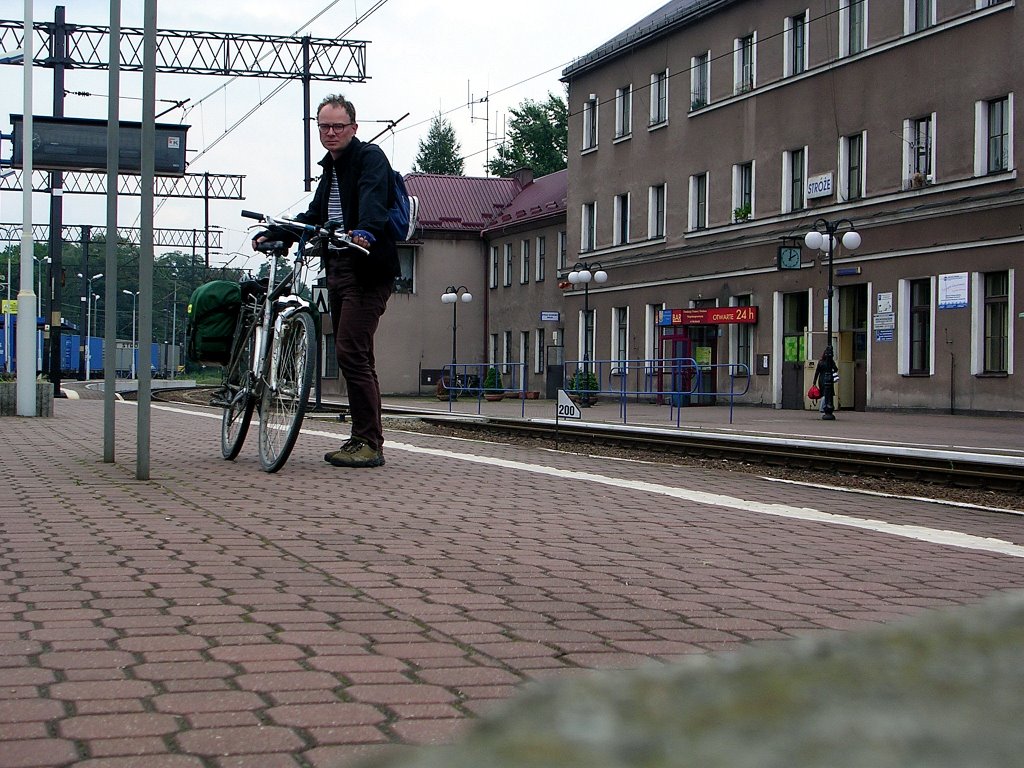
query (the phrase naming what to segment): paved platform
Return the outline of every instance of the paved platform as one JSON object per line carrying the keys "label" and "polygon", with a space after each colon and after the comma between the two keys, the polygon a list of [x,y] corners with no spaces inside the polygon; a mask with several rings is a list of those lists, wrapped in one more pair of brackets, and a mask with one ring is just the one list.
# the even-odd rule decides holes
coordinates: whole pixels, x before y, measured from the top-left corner
{"label": "paved platform", "polygon": [[[90,768],[288,766],[341,767],[393,745],[443,743],[456,737],[467,721],[534,683],[600,668],[669,663],[674,659],[888,622],[934,607],[968,603],[1024,585],[1024,516],[778,482],[750,475],[623,461],[388,430],[385,468],[347,471],[324,464],[322,454],[347,438],[347,425],[327,418],[308,421],[290,462],[277,476],[260,472],[253,435],[234,463],[219,458],[219,413],[208,409],[152,405],[150,480],[135,480],[136,404],[115,405],[116,462],[103,462],[103,401],[58,400],[52,419],[0,419],[0,596],[0,768],[81,765]],[[1012,446],[1020,420],[844,413],[830,426],[873,439]],[[714,429],[823,430],[814,413],[751,410]]]}

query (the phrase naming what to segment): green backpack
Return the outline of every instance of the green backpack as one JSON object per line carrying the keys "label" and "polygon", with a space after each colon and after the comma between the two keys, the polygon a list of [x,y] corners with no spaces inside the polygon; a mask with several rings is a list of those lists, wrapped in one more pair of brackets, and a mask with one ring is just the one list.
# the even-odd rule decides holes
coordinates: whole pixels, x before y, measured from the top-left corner
{"label": "green backpack", "polygon": [[207,365],[223,365],[228,363],[241,305],[241,286],[235,281],[217,280],[200,285],[192,294],[187,310],[188,324],[186,354],[190,360]]}

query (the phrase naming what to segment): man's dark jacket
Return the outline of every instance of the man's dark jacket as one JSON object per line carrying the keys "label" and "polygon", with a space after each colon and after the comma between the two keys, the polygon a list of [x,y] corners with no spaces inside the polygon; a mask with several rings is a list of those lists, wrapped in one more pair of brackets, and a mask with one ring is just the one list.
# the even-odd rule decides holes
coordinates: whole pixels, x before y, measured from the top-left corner
{"label": "man's dark jacket", "polygon": [[376,238],[367,256],[350,250],[348,255],[338,258],[351,258],[358,282],[368,285],[391,283],[401,273],[396,244],[388,225],[388,210],[391,204],[392,170],[385,154],[379,147],[354,137],[335,161],[329,151],[319,163],[324,170],[309,208],[294,218],[307,223],[321,225],[327,221],[329,196],[332,176],[337,175],[345,230],[361,229],[369,232]]}

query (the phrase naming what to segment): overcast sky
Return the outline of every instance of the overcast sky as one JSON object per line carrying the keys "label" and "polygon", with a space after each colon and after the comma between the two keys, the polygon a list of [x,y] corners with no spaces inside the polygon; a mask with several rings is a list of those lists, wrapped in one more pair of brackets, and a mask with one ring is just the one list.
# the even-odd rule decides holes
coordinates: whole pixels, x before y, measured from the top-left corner
{"label": "overcast sky", "polygon": [[[340,91],[357,106],[360,138],[371,139],[391,121],[410,113],[394,131],[378,139],[398,171],[409,172],[433,116],[442,112],[456,129],[468,175],[484,175],[488,129],[493,138],[501,134],[509,109],[527,98],[543,101],[549,92],[562,94],[561,69],[665,4],[663,0],[597,4],[590,0],[520,0],[514,3],[485,0],[389,0],[345,37],[367,41],[366,67],[370,80],[360,84],[312,83],[313,108],[325,94]],[[303,189],[302,84],[293,81],[238,128],[193,160],[281,83],[263,78],[237,79],[224,88],[227,77],[160,75],[157,80],[158,100],[190,100],[190,109],[174,109],[158,121],[188,124],[189,172],[244,175],[244,201],[212,201],[210,223],[223,229],[222,254],[210,259],[216,264],[224,264],[235,250],[249,253],[245,222],[237,214],[243,208],[279,213],[304,211],[310,196]],[[336,37],[379,0],[160,0],[157,25],[161,29]],[[107,73],[70,70],[66,76],[66,116],[107,118]],[[0,65],[0,117],[5,135],[11,130],[9,115],[23,112],[23,68]],[[156,213],[156,227],[202,227],[202,200],[168,200]],[[64,223],[103,225],[106,204],[101,196],[65,195]],[[67,23],[109,26],[109,0],[64,0]],[[121,119],[140,119],[141,76],[135,73],[122,73]],[[35,67],[35,115],[52,115],[52,70]],[[0,222],[20,222],[22,207],[20,192],[0,192]],[[142,26],[142,0],[122,0],[122,26]],[[24,15],[24,0],[0,0],[0,19],[21,21]],[[137,225],[138,200],[128,198],[121,203],[120,225]],[[33,0],[35,21],[52,21],[57,1]],[[47,195],[34,196],[35,223],[48,221]],[[11,142],[3,141],[0,156],[10,159]],[[324,152],[313,136],[314,160]],[[157,101],[157,115],[170,105]],[[326,9],[310,27],[305,24]]]}

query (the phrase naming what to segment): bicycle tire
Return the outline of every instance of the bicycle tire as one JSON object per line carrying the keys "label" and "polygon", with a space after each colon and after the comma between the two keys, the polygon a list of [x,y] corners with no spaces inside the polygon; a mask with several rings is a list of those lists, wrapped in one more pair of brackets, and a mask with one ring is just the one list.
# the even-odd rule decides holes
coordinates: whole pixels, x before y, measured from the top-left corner
{"label": "bicycle tire", "polygon": [[284,466],[296,442],[307,406],[315,364],[315,348],[316,338],[314,322],[310,312],[302,310],[289,316],[271,341],[270,362],[259,405],[259,456],[261,465],[266,472],[274,473]]}
{"label": "bicycle tire", "polygon": [[229,379],[226,385],[230,399],[229,405],[224,407],[221,426],[221,449],[223,458],[230,461],[237,457],[245,440],[257,400],[254,391],[255,378],[251,371],[251,364],[254,357],[255,335],[250,327],[236,349],[237,361],[230,370]]}

